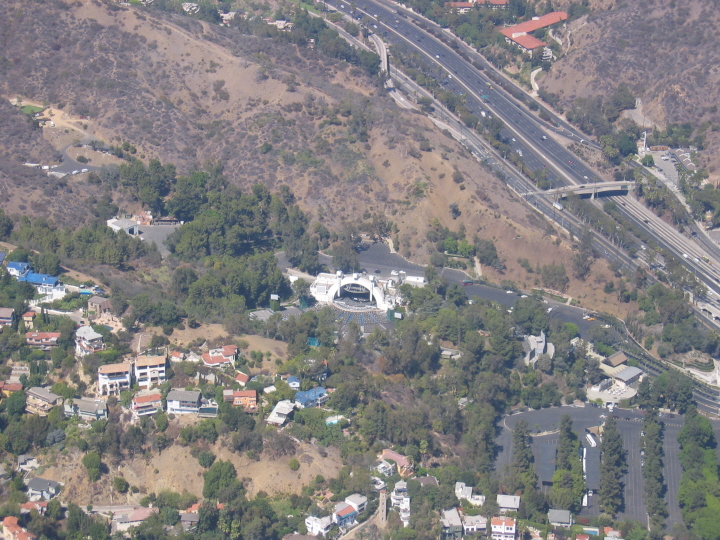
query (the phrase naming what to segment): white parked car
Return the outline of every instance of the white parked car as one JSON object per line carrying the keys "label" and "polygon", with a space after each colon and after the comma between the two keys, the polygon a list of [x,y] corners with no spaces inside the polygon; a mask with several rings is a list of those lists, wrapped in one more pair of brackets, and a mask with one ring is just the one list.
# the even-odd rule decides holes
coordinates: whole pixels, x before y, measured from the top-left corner
{"label": "white parked car", "polygon": [[551,307],[547,309],[548,314],[549,313],[554,309]]}

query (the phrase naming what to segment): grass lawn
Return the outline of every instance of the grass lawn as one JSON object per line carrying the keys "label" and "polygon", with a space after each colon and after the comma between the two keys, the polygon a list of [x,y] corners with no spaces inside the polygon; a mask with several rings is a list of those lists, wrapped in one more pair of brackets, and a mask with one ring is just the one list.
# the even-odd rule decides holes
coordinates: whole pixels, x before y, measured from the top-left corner
{"label": "grass lawn", "polygon": [[290,0],[292,3],[299,4],[299,6],[307,10],[316,14],[320,14],[322,13],[316,6],[309,4],[306,3],[301,0]]}
{"label": "grass lawn", "polygon": [[26,105],[21,108],[22,112],[28,115],[32,115],[36,113],[42,112],[45,108],[31,105]]}

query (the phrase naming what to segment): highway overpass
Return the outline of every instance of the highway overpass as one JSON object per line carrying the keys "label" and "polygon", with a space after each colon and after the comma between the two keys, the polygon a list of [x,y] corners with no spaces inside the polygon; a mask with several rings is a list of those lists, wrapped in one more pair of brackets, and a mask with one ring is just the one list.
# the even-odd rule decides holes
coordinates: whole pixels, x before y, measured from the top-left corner
{"label": "highway overpass", "polygon": [[603,193],[608,193],[619,194],[616,192],[624,192],[625,194],[635,188],[635,182],[600,182],[591,184],[576,186],[567,186],[554,190],[557,198],[564,198],[573,193],[579,195],[589,195],[594,198]]}

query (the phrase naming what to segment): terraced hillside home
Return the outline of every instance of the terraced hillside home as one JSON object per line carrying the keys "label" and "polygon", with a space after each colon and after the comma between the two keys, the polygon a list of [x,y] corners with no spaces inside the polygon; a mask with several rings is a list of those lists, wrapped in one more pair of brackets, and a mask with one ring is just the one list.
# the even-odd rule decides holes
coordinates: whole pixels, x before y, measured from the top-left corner
{"label": "terraced hillside home", "polygon": [[28,413],[35,414],[42,417],[47,416],[52,408],[63,403],[63,398],[47,389],[42,387],[31,387],[26,392],[26,410]]}
{"label": "terraced hillside home", "polygon": [[109,364],[103,365],[98,368],[98,390],[101,395],[119,395],[120,392],[131,388],[132,376],[132,365],[128,363],[121,363],[117,364]]}
{"label": "terraced hillside home", "polygon": [[31,331],[34,327],[34,321],[36,317],[37,314],[33,311],[27,311],[22,315],[23,325],[24,323],[26,329],[30,329]]}
{"label": "terraced hillside home", "polygon": [[75,344],[76,343],[75,353],[77,357],[82,357],[104,350],[105,346],[102,334],[98,333],[90,326],[82,326],[76,330]]}
{"label": "terraced hillside home", "polygon": [[7,262],[7,270],[10,276],[17,278],[23,277],[27,275],[30,271],[30,267],[29,263],[23,262]]}
{"label": "terraced hillside home", "polygon": [[27,494],[31,501],[42,499],[49,500],[58,495],[61,488],[61,484],[55,481],[37,477],[27,482]]}
{"label": "terraced hillside home", "polygon": [[90,421],[107,419],[108,415],[107,405],[105,401],[101,400],[95,400],[83,398],[77,398],[64,403],[64,413],[66,417],[72,417],[76,416],[86,421]]}
{"label": "terraced hillside home", "polygon": [[27,345],[34,348],[38,348],[42,350],[49,350],[57,345],[58,340],[61,336],[61,332],[26,332],[25,336]]}
{"label": "terraced hillside home", "polygon": [[131,403],[131,410],[136,417],[153,415],[162,410],[162,396],[160,392],[156,390],[146,390],[140,392],[133,397]]}
{"label": "terraced hillside home", "polygon": [[180,389],[172,389],[167,396],[167,410],[168,414],[197,414],[199,411],[201,403],[201,393],[198,391],[191,391]]}
{"label": "terraced hillside home", "polygon": [[515,540],[516,532],[516,522],[514,519],[503,517],[493,517],[491,520],[491,536],[492,540]]}
{"label": "terraced hillside home", "polygon": [[7,516],[2,520],[3,540],[35,540],[37,537],[18,524],[18,518],[14,516]]}
{"label": "terraced hillside home", "polygon": [[167,361],[165,355],[153,356],[148,356],[142,355],[137,357],[134,363],[134,372],[136,384],[141,388],[150,388],[160,385],[166,381],[166,365]]}

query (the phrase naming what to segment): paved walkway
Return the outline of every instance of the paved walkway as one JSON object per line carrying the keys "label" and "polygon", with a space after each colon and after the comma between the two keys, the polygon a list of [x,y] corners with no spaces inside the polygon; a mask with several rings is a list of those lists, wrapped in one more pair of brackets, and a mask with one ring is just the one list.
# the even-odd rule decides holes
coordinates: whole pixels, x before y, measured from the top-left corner
{"label": "paved walkway", "polygon": [[536,98],[538,94],[539,87],[535,79],[538,73],[542,72],[543,71],[541,67],[539,67],[533,71],[532,72],[530,78],[532,89],[531,95]]}

